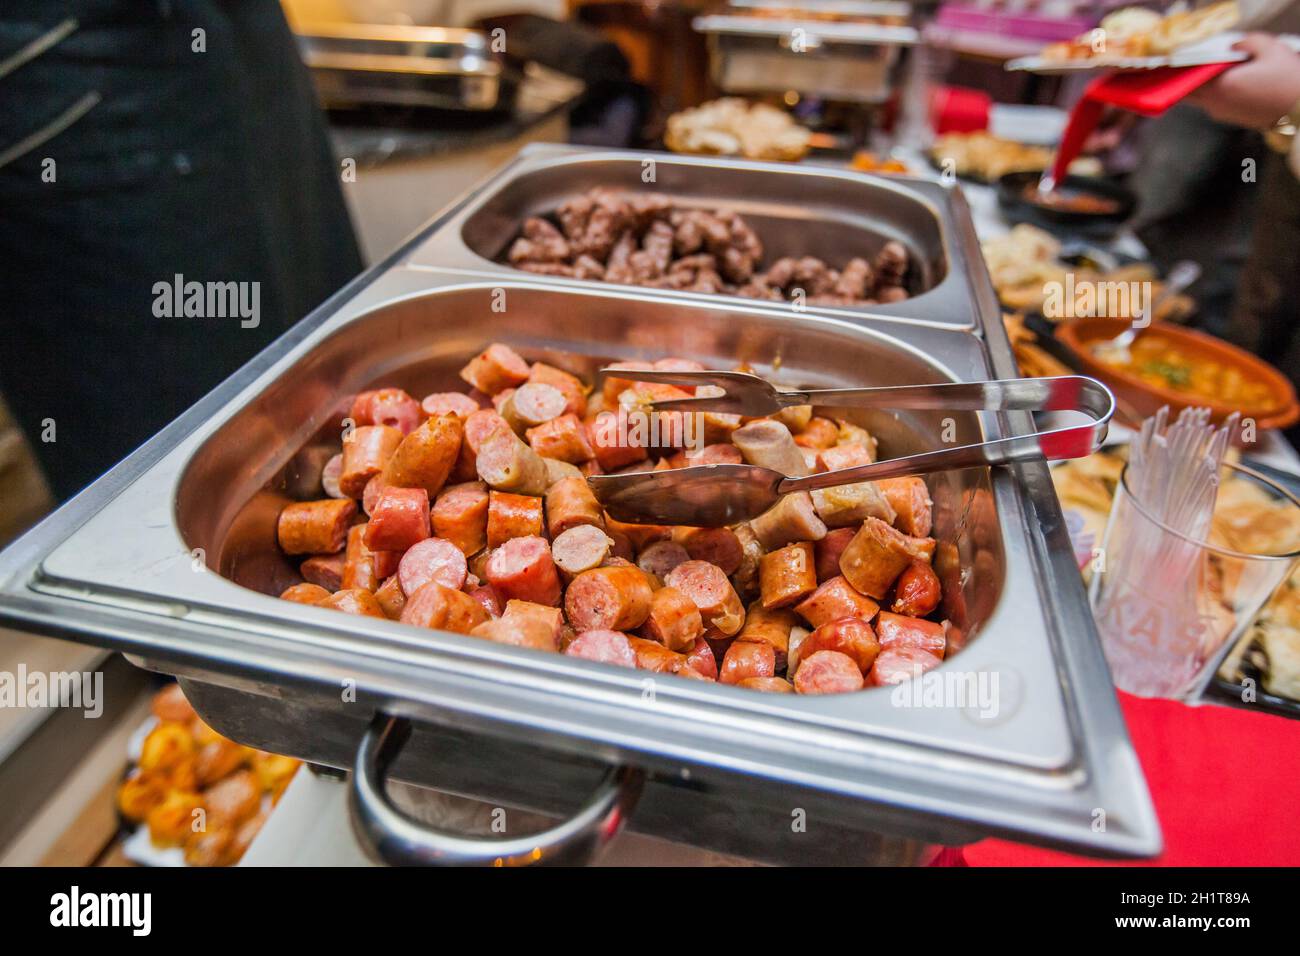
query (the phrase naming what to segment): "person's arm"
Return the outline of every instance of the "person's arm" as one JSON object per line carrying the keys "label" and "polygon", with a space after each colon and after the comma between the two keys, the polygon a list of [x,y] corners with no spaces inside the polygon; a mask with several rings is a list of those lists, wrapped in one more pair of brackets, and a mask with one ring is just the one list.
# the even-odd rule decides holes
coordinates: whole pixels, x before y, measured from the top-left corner
{"label": "person's arm", "polygon": [[[1292,126],[1300,116],[1300,53],[1268,34],[1249,34],[1234,46],[1253,55],[1251,59],[1229,69],[1191,94],[1187,101],[1199,106],[1217,121],[1267,132],[1274,129],[1289,116]],[[1288,163],[1294,173],[1300,178],[1300,138],[1292,135],[1288,155]]]}

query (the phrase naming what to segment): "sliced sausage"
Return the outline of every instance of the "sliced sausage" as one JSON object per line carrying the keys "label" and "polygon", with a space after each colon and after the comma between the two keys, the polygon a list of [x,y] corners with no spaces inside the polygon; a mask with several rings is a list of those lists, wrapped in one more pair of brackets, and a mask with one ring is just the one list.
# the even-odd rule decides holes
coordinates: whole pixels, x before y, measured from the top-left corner
{"label": "sliced sausage", "polygon": [[403,441],[404,436],[398,429],[385,425],[360,426],[352,430],[343,443],[342,462],[338,486],[343,495],[360,500],[370,479],[381,473],[388,461]]}
{"label": "sliced sausage", "polygon": [[636,657],[636,666],[640,669],[663,673],[677,673],[688,668],[686,656],[673,652],[658,642],[629,636],[628,640]]}
{"label": "sliced sausage", "polygon": [[501,614],[502,618],[513,621],[523,618],[528,618],[542,623],[550,630],[553,640],[557,646],[565,623],[563,613],[560,608],[512,598],[506,604]]}
{"label": "sliced sausage", "polygon": [[504,617],[487,620],[475,626],[469,633],[473,636],[482,638],[499,643],[545,651],[554,652],[558,650],[554,634],[544,621],[526,616],[521,616],[508,620]]}
{"label": "sliced sausage", "polygon": [[342,587],[342,579],[345,563],[345,554],[317,555],[306,559],[299,566],[300,573],[307,582],[318,585],[332,592]]}
{"label": "sliced sausage", "polygon": [[448,588],[435,581],[430,581],[409,596],[400,616],[401,623],[427,628],[451,631],[455,633],[468,634],[478,625],[488,620],[488,613],[478,601],[461,591]]}
{"label": "sliced sausage", "polygon": [[761,601],[755,601],[750,605],[746,617],[745,625],[737,636],[738,641],[768,644],[773,648],[777,670],[785,670],[787,664],[790,634],[799,623],[795,613],[787,608],[768,609],[763,607]]}
{"label": "sliced sausage", "polygon": [[652,586],[644,572],[633,566],[605,566],[580,573],[569,585],[565,594],[564,606],[569,621],[578,631],[603,629],[623,631],[631,631],[641,626],[649,615],[653,596]]}
{"label": "sliced sausage", "polygon": [[894,519],[894,511],[873,481],[864,481],[815,490],[810,493],[817,514],[828,528],[856,526],[869,517],[876,517],[888,523]]}
{"label": "sliced sausage", "polygon": [[589,461],[595,457],[595,452],[591,444],[586,426],[575,414],[565,414],[528,429],[526,435],[527,442],[540,456],[576,465]]}
{"label": "sliced sausage", "polygon": [[611,472],[627,466],[645,461],[649,457],[645,443],[635,441],[636,435],[625,412],[604,411],[598,414],[594,421],[587,423],[588,439],[596,461],[605,472]]}
{"label": "sliced sausage", "polygon": [[456,392],[437,392],[426,396],[421,402],[421,409],[427,416],[436,416],[450,414],[454,415],[464,420],[480,408],[480,404],[467,394]]}
{"label": "sliced sausage", "polygon": [[360,393],[353,402],[349,416],[356,426],[387,426],[395,428],[405,435],[410,433],[424,420],[425,416],[419,404],[404,390],[396,388],[386,388]]}
{"label": "sliced sausage", "polygon": [[657,578],[662,579],[677,566],[691,559],[687,551],[682,545],[670,540],[659,540],[651,543],[641,550],[636,559],[637,566]]}
{"label": "sliced sausage", "polygon": [[472,359],[459,373],[461,378],[476,389],[491,397],[507,388],[518,387],[527,381],[530,371],[528,363],[507,345],[494,343]]}
{"label": "sliced sausage", "polygon": [[814,592],[793,609],[814,628],[834,620],[847,617],[855,617],[868,622],[877,614],[879,606],[875,601],[855,590],[842,575],[837,575],[821,584]]}
{"label": "sliced sausage", "polygon": [[786,677],[791,680],[797,672],[801,658],[804,644],[811,631],[803,626],[795,626],[790,632],[786,664]]}
{"label": "sliced sausage", "polygon": [[629,668],[637,668],[637,656],[626,634],[614,630],[600,629],[581,632],[566,646],[564,653],[568,655]]}
{"label": "sliced sausage", "polygon": [[498,592],[489,583],[474,588],[468,591],[469,596],[479,603],[491,617],[500,617],[503,612],[503,602]]}
{"label": "sliced sausage", "polygon": [[450,589],[459,590],[464,586],[468,573],[466,556],[453,542],[437,537],[431,537],[417,543],[407,550],[401,558],[398,568],[398,575],[402,592],[409,597],[429,581],[435,581]]}
{"label": "sliced sausage", "polygon": [[877,600],[883,599],[897,578],[916,556],[913,547],[904,535],[880,519],[868,518],[843,552],[840,559],[841,573],[856,590]]}
{"label": "sliced sausage", "polygon": [[486,530],[488,548],[496,548],[513,538],[542,536],[544,532],[543,502],[541,498],[492,490],[489,495]]}
{"label": "sliced sausage", "polygon": [[660,643],[672,650],[685,653],[693,649],[704,632],[703,621],[698,608],[691,599],[675,588],[666,586],[653,592],[650,611],[642,629],[643,636]]}
{"label": "sliced sausage", "polygon": [[737,682],[736,686],[757,691],[783,693],[794,693],[794,688],[790,682],[781,677],[748,677]]}
{"label": "sliced sausage", "polygon": [[328,608],[355,615],[383,618],[384,614],[374,595],[369,591],[361,589],[344,589],[333,593],[320,602],[317,606]]}
{"label": "sliced sausage", "polygon": [[362,510],[368,515],[372,514],[382,492],[386,486],[381,473],[370,479],[365,488],[362,498]]}
{"label": "sliced sausage", "polygon": [[916,559],[904,570],[895,583],[895,597],[891,606],[892,612],[913,617],[923,617],[933,612],[939,605],[941,598],[941,585],[937,575],[929,563]]}
{"label": "sliced sausage", "polygon": [[714,464],[741,464],[745,460],[738,447],[730,443],[714,443],[705,445],[698,451],[685,451],[682,455],[681,464],[675,467],[696,466]]}
{"label": "sliced sausage", "polygon": [[735,571],[730,575],[733,585],[739,594],[748,595],[757,591],[759,580],[759,568],[764,549],[753,530],[750,522],[743,522],[731,527],[741,548],[741,561]]}
{"label": "sliced sausage", "polygon": [[300,583],[292,586],[283,591],[279,596],[281,600],[310,605],[317,604],[330,597],[331,592],[317,584],[309,583]]}
{"label": "sliced sausage", "polygon": [[526,383],[513,391],[500,409],[502,416],[520,436],[524,435],[527,431],[559,417],[565,413],[567,402],[565,396],[553,386],[541,383]]}
{"label": "sliced sausage", "polygon": [[345,589],[358,588],[374,592],[386,577],[390,576],[396,571],[401,554],[385,550],[373,551],[365,543],[366,524],[352,526],[348,531],[344,568],[340,586]]}
{"label": "sliced sausage", "polygon": [[673,529],[669,526],[642,524],[632,524],[621,522],[606,516],[605,527],[608,532],[617,539],[617,535],[621,535],[627,539],[632,549],[637,552],[641,551],[654,541],[671,539]]}
{"label": "sliced sausage", "polygon": [[729,577],[739,570],[744,559],[744,550],[741,542],[735,531],[726,527],[707,528],[683,527],[674,530],[673,539],[682,545],[691,559],[704,561],[719,566]]}
{"label": "sliced sausage", "polygon": [[375,597],[386,617],[392,620],[399,620],[406,603],[406,596],[402,590],[398,576],[394,574],[386,579],[375,592]]}
{"label": "sliced sausage", "polygon": [[416,543],[430,536],[429,501],[428,491],[421,487],[385,487],[381,492],[367,523],[364,539],[366,546],[375,551],[388,550],[403,552]]}
{"label": "sliced sausage", "polygon": [[[341,477],[343,468],[343,454],[334,455],[328,459],[322,469],[321,480],[322,488],[328,497],[335,498],[347,497],[340,488],[339,481]],[[350,497],[359,497],[358,494]]]}
{"label": "sliced sausage", "polygon": [[773,550],[798,541],[818,541],[827,533],[827,527],[817,514],[810,495],[806,491],[786,495],[764,513],[751,520],[750,526],[765,549]]}
{"label": "sliced sausage", "polygon": [[681,591],[694,602],[699,609],[704,623],[706,637],[729,637],[738,633],[742,627],[745,619],[744,607],[726,574],[719,568],[706,562],[691,560],[677,566],[666,576],[665,583]]}
{"label": "sliced sausage", "polygon": [[438,496],[431,511],[432,529],[434,536],[450,541],[467,557],[480,551],[487,543],[487,525],[490,499],[486,485],[481,482],[468,482],[445,488]]}
{"label": "sliced sausage", "polygon": [[342,550],[345,544],[347,532],[357,511],[356,503],[350,499],[327,498],[321,500],[288,504],[280,513],[277,523],[277,538],[281,550],[287,555],[308,554],[331,554]]}
{"label": "sliced sausage", "polygon": [[763,606],[769,609],[787,607],[800,601],[817,589],[813,546],[811,542],[804,541],[770,552],[762,557],[760,564],[760,593]]}
{"label": "sliced sausage", "polygon": [[528,382],[544,384],[554,387],[564,395],[566,403],[563,414],[572,415],[580,418],[586,413],[587,403],[587,391],[582,381],[576,376],[568,372],[541,362],[535,362],[531,367]]}
{"label": "sliced sausage", "polygon": [[[620,393],[636,384],[633,379],[610,375],[606,373],[602,385],[602,392],[605,402],[610,405],[616,404]],[[606,367],[612,370],[629,371],[638,371],[651,370],[654,366],[647,361],[628,361],[609,363]]]}
{"label": "sliced sausage", "polygon": [[945,658],[947,642],[946,629],[944,625],[918,618],[881,611],[877,626],[879,642],[883,649],[902,647],[913,647],[924,651],[939,659]]}
{"label": "sliced sausage", "polygon": [[559,604],[562,589],[558,572],[553,561],[548,543],[543,537],[512,537],[491,553],[486,562],[485,575],[488,581],[505,600],[518,599],[551,606]]}
{"label": "sliced sausage", "polygon": [[549,473],[541,457],[512,431],[493,431],[480,445],[476,454],[476,467],[479,477],[493,489],[524,495],[540,496],[547,490]]}
{"label": "sliced sausage", "polygon": [[793,679],[795,691],[802,694],[828,694],[850,692],[860,690],[866,685],[862,673],[851,657],[834,651],[824,650],[812,654],[802,662]]}
{"label": "sliced sausage", "polygon": [[812,631],[800,649],[804,663],[819,651],[835,651],[849,656],[864,675],[868,672],[881,649],[875,633],[870,624],[858,618],[843,618],[823,624]]}
{"label": "sliced sausage", "polygon": [[573,477],[584,478],[583,473],[578,467],[570,463],[545,457],[543,459],[547,467],[548,473],[548,490],[561,480]]}
{"label": "sliced sausage", "polygon": [[563,478],[551,485],[545,492],[545,505],[547,525],[551,535],[555,537],[572,528],[582,525],[591,525],[604,530],[605,524],[602,508],[583,476]]}
{"label": "sliced sausage", "polygon": [[731,440],[740,451],[748,463],[773,470],[789,476],[798,477],[809,473],[806,463],[787,426],[773,419],[760,419],[743,426],[732,433]]}
{"label": "sliced sausage", "polygon": [[865,446],[858,444],[846,444],[825,448],[819,451],[817,458],[818,470],[822,472],[838,471],[847,468],[864,466],[872,463],[873,459],[869,451]]}
{"label": "sliced sausage", "polygon": [[454,415],[444,415],[431,418],[407,435],[388,459],[381,474],[386,486],[423,488],[431,498],[443,488],[457,460],[463,437],[462,421]]}
{"label": "sliced sausage", "polygon": [[898,516],[895,522],[898,529],[907,535],[923,538],[931,534],[932,527],[932,502],[925,480],[916,476],[881,480],[878,484],[882,492]]}
{"label": "sliced sausage", "polygon": [[840,528],[828,531],[825,537],[815,542],[814,546],[817,578],[820,583],[840,575],[839,563],[841,555],[857,532],[856,528]]}
{"label": "sliced sausage", "polygon": [[588,524],[581,524],[567,529],[554,538],[551,545],[553,560],[561,571],[570,576],[574,576],[602,565],[610,553],[613,541],[601,528]]}
{"label": "sliced sausage", "polygon": [[803,431],[809,424],[813,416],[813,409],[811,405],[797,405],[784,407],[772,415],[772,419],[785,426],[792,434]]}
{"label": "sliced sausage", "polygon": [[883,686],[894,685],[908,681],[927,672],[940,664],[940,659],[927,651],[917,647],[905,645],[896,645],[882,651],[876,660],[869,677],[869,683],[874,686]]}
{"label": "sliced sausage", "polygon": [[743,680],[751,678],[769,678],[775,676],[775,650],[767,643],[746,641],[738,639],[731,644],[724,657],[719,673],[718,682],[725,684],[736,684]]}
{"label": "sliced sausage", "polygon": [[835,422],[827,418],[812,416],[808,423],[794,438],[795,443],[802,447],[816,449],[828,449],[835,445],[838,439],[839,431]]}
{"label": "sliced sausage", "polygon": [[686,651],[686,663],[685,668],[693,671],[710,680],[716,681],[718,675],[717,660],[708,642],[701,637],[696,639],[690,649]]}

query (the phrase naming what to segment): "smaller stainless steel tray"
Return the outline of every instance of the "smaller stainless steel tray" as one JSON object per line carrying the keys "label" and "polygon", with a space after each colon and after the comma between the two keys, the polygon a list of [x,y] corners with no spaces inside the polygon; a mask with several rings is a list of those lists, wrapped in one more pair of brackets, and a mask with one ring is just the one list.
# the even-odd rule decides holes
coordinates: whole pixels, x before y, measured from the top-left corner
{"label": "smaller stainless steel tray", "polygon": [[[666,196],[681,207],[728,208],[744,216],[765,244],[767,261],[786,255],[813,255],[839,266],[852,255],[873,255],[886,240],[898,240],[908,247],[913,259],[912,297],[900,303],[859,308],[816,307],[817,313],[855,320],[873,319],[962,330],[977,329],[983,316],[999,316],[999,307],[983,262],[964,197],[957,188],[917,179],[872,176],[844,169],[806,164],[783,164],[627,150],[593,150],[534,143],[442,216],[442,224],[404,258],[404,264],[419,268],[608,291],[626,288],[605,283],[529,275],[501,261],[526,217],[550,214],[567,199],[595,186]],[[654,289],[656,296],[705,303],[715,307],[756,308],[791,312],[793,306],[738,297]]]}
{"label": "smaller stainless steel tray", "polygon": [[306,23],[294,25],[300,53],[311,72],[323,104],[333,107],[376,104],[470,111],[493,110],[509,106],[516,86],[509,72],[492,56],[487,35],[477,31],[435,27],[370,25],[349,23]]}

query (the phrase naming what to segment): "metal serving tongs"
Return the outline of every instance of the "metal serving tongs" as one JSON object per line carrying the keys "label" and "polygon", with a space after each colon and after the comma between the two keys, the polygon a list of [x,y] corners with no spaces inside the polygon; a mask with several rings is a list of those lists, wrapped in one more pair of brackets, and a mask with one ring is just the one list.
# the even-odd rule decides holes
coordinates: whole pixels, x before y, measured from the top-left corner
{"label": "metal serving tongs", "polygon": [[717,412],[760,417],[797,405],[991,411],[1077,411],[1091,416],[1090,422],[950,448],[802,477],[792,477],[768,468],[745,464],[708,464],[676,469],[588,477],[588,484],[609,514],[620,521],[672,525],[720,526],[754,518],[788,494],[865,481],[959,469],[1042,460],[1050,461],[1084,457],[1099,449],[1115,409],[1114,395],[1100,381],[1084,376],[1071,376],[866,388],[783,390],[752,374],[729,371],[698,372],[603,369],[604,374],[635,377],[639,381],[691,386],[713,386],[714,395],[652,403],[654,411]]}

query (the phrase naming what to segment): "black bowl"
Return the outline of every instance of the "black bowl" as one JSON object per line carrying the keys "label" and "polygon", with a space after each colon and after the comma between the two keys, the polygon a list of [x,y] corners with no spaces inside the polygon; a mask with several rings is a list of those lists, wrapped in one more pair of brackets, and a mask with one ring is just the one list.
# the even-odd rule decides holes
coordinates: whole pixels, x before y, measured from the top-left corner
{"label": "black bowl", "polygon": [[1055,232],[1110,232],[1131,217],[1136,205],[1136,196],[1126,188],[1106,179],[1068,175],[1056,189],[1065,196],[1078,195],[1112,201],[1114,209],[1103,212],[1081,211],[1035,203],[1026,197],[1026,192],[1035,189],[1041,174],[1036,172],[1013,172],[1000,177],[997,183],[999,205],[1008,219],[1014,224],[1025,222]]}

